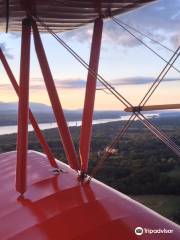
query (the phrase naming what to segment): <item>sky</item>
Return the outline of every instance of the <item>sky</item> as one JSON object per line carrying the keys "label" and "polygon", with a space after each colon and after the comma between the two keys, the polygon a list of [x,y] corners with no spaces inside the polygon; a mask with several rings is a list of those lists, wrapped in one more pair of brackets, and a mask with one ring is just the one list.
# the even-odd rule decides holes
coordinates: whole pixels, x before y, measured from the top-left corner
{"label": "sky", "polygon": [[[99,69],[99,74],[115,87],[118,91],[132,103],[132,105],[137,105],[165,65],[165,62],[160,59],[151,52],[110,19],[104,21],[103,33]],[[53,37],[47,34],[41,34],[42,39],[61,102],[64,109],[79,109],[83,108],[83,104],[86,84],[87,72]],[[131,12],[116,17],[117,18],[154,38],[175,51],[180,44],[180,0],[162,0]],[[166,77],[148,103],[151,104],[161,104],[180,103],[180,98],[179,90],[180,88],[180,81],[179,74],[172,68]],[[67,43],[87,62],[89,61],[93,24],[90,24],[77,30],[59,34],[60,37]],[[31,59],[30,82],[30,101],[44,103],[50,105],[50,103],[36,56],[32,38],[31,45]],[[20,51],[21,40],[20,34],[4,33],[0,33],[0,45],[4,52],[15,76],[19,83],[19,73]],[[97,89],[96,93],[95,109],[100,110],[121,110],[125,107],[110,94]],[[0,78],[0,101],[7,102],[11,102],[18,101],[17,97],[1,64],[0,69],[1,73]],[[164,59],[169,60],[173,53],[168,51],[137,33],[133,32],[142,40],[161,55]],[[176,60],[175,66],[180,69],[180,60]],[[97,88],[102,86],[98,83]]]}

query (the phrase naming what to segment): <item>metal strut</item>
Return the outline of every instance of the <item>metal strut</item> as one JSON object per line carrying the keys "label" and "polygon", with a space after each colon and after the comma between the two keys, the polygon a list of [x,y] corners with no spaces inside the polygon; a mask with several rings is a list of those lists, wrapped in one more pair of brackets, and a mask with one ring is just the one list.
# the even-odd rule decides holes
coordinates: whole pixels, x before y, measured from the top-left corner
{"label": "metal strut", "polygon": [[34,40],[35,47],[37,55],[46,86],[53,110],[57,123],[59,131],[62,141],[67,160],[70,166],[77,171],[78,170],[79,170],[78,160],[74,145],[69,131],[65,117],[63,111],[58,95],[53,78],[51,72],[47,59],[44,49],[36,23],[33,19],[32,24]]}
{"label": "metal strut", "polygon": [[5,29],[6,33],[8,33],[9,23],[9,0],[6,0],[6,31]]}
{"label": "metal strut", "polygon": [[97,18],[94,23],[94,27],[92,41],[90,58],[89,67],[93,70],[95,74],[93,75],[88,71],[86,90],[82,120],[82,125],[80,135],[80,140],[79,149],[81,164],[81,173],[83,174],[87,172],[88,166],[89,154],[90,150],[91,136],[92,128],[93,114],[95,98],[96,89],[97,75],[99,62],[101,43],[103,27],[103,21],[101,18]]}
{"label": "metal strut", "polygon": [[102,167],[104,163],[111,155],[112,150],[122,138],[127,132],[131,124],[135,118],[136,117],[133,113],[128,120],[127,120],[122,128],[118,134],[114,139],[110,145],[111,146],[108,146],[106,151],[104,151],[102,156],[95,167],[92,171],[88,180],[89,183],[94,176],[95,178],[95,176],[100,168],[102,168]]}
{"label": "metal strut", "polygon": [[38,21],[42,27],[43,27],[66,49],[79,63],[87,69],[92,76],[96,76],[97,74],[97,78],[100,83],[121,102],[124,106],[128,107],[133,105],[128,101],[109,83],[101,76],[100,75],[99,73],[95,73],[83,59],[70,47],[54,32],[43,22],[42,23],[41,19],[36,16],[31,16]]}
{"label": "metal strut", "polygon": [[[50,149],[42,133],[34,116],[33,115],[32,111],[29,108],[29,119],[34,129],[34,131],[37,137],[38,138],[42,148],[45,154],[46,154],[49,161],[52,167],[57,168],[58,168],[58,166]],[[19,87],[10,67],[3,53],[1,47],[0,50],[0,59],[8,76],[17,95],[19,98]]]}
{"label": "metal strut", "polygon": [[22,194],[26,191],[26,168],[27,160],[28,138],[28,123],[29,101],[29,81],[30,59],[30,50],[31,28],[31,21],[29,18],[25,18],[22,22],[22,29],[21,52],[20,73],[19,96],[18,119],[18,123],[17,146],[17,155],[16,178],[16,190]]}

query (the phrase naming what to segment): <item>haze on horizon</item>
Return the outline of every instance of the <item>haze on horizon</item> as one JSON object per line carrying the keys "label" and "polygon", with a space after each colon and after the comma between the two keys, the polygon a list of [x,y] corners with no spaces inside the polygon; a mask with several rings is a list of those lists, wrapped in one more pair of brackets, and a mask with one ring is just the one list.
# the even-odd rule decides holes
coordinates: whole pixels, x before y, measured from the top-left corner
{"label": "haze on horizon", "polygon": [[[104,27],[102,45],[99,69],[99,73],[119,91],[124,96],[135,105],[139,103],[144,94],[165,65],[165,63],[152,53],[114,23],[110,20],[104,21]],[[48,59],[55,81],[63,108],[66,109],[82,109],[84,99],[87,71],[48,34],[42,34],[42,38]],[[148,34],[152,37],[160,41],[164,44],[175,50],[180,44],[180,32],[179,28],[180,22],[180,6],[180,0],[169,1],[167,0],[162,0],[156,3],[117,17],[121,20]],[[180,99],[179,95],[180,81],[179,75],[172,69],[168,74],[165,80],[158,89],[149,102],[151,104],[179,103]],[[50,105],[48,97],[37,60],[32,39],[30,87],[30,101]],[[93,25],[92,24],[77,30],[64,33],[60,35],[68,44],[88,62],[91,42],[91,38]],[[21,42],[20,35],[8,33],[8,34],[0,33],[1,37],[0,44],[4,51],[7,57],[16,79],[19,79],[20,46]],[[107,94],[103,91],[97,91],[95,109],[100,110],[121,110],[124,108],[111,94]],[[1,89],[0,101],[5,102],[14,102],[18,100],[13,89],[10,84],[2,65],[0,63],[1,78],[0,91]],[[159,46],[142,37],[140,38],[156,50],[168,61],[172,54]],[[175,65],[178,69],[180,61],[178,60]]]}

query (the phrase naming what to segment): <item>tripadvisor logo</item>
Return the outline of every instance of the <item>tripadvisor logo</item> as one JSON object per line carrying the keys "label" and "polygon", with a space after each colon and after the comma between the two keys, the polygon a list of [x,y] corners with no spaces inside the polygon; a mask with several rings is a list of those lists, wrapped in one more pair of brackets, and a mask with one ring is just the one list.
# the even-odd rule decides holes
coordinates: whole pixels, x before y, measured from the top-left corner
{"label": "tripadvisor logo", "polygon": [[162,229],[158,228],[160,229],[154,229],[144,228],[144,229],[141,227],[136,227],[135,230],[135,234],[141,236],[139,235],[146,234],[172,234],[173,232],[173,230],[171,229],[164,229],[166,228]]}
{"label": "tripadvisor logo", "polygon": [[136,227],[135,230],[135,234],[138,235],[142,235],[143,233],[143,228],[141,227]]}

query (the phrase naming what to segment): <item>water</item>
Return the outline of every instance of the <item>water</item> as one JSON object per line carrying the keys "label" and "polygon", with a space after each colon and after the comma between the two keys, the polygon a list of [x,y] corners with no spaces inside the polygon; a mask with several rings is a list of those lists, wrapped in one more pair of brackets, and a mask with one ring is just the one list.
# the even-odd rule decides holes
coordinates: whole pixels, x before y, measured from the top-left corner
{"label": "water", "polygon": [[[98,124],[106,123],[111,122],[121,121],[128,120],[130,116],[121,116],[123,117],[112,119],[103,119],[93,120],[93,125]],[[11,126],[0,126],[0,135],[10,134],[15,133],[17,133],[17,125],[13,125]],[[54,123],[40,123],[39,126],[41,130],[56,128],[57,128],[57,126],[56,122],[52,122]],[[73,126],[81,126],[81,121],[69,121],[68,124],[68,126],[72,127]],[[145,114],[146,117],[150,118],[154,117],[158,117],[160,115],[156,114]],[[29,123],[28,128],[28,132],[33,131],[33,129],[31,125]]]}

